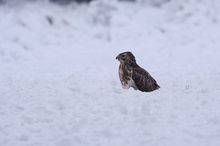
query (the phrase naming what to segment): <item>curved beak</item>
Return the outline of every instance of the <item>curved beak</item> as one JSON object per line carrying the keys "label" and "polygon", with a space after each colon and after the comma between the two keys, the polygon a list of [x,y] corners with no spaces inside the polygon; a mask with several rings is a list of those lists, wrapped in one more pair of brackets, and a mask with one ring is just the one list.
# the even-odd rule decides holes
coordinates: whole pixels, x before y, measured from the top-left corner
{"label": "curved beak", "polygon": [[116,58],[118,61],[120,56],[120,55],[119,54]]}

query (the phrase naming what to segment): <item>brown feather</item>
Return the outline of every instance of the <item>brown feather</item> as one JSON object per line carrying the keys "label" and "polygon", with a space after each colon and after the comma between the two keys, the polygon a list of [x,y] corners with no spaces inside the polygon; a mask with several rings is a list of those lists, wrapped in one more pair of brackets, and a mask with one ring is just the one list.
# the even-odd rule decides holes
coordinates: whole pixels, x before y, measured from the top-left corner
{"label": "brown feather", "polygon": [[133,72],[132,77],[135,82],[136,85],[139,90],[147,92],[153,91],[160,88],[160,87],[152,76],[145,70],[138,66],[134,68],[133,67]]}
{"label": "brown feather", "polygon": [[132,88],[137,89],[144,92],[150,92],[160,88],[160,87],[152,76],[145,70],[139,66],[138,65],[136,62],[134,55],[130,52],[122,52],[124,53],[120,53],[116,58],[117,59],[120,61],[119,72],[119,77],[122,84],[122,87],[125,88],[134,87]]}

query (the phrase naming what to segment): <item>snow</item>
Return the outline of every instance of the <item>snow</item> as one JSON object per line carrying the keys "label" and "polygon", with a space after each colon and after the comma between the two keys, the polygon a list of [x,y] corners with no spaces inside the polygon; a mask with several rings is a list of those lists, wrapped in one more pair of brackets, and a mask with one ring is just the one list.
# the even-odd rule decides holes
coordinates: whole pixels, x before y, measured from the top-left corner
{"label": "snow", "polygon": [[[44,2],[34,2],[23,5],[0,5],[0,104],[0,145],[5,146],[121,146],[168,146],[172,145],[187,146],[220,146],[220,59],[220,26],[220,12],[218,8],[220,4],[217,0],[209,1],[202,0],[198,1],[180,1],[172,1],[159,8],[147,5],[140,2],[135,4],[131,3],[110,1],[97,1],[90,4],[79,6],[75,4],[61,7]],[[130,50],[136,57],[138,64],[150,72],[157,81],[161,88],[155,92],[145,93],[131,89],[122,89],[118,74],[119,63],[115,58],[120,52]]]}

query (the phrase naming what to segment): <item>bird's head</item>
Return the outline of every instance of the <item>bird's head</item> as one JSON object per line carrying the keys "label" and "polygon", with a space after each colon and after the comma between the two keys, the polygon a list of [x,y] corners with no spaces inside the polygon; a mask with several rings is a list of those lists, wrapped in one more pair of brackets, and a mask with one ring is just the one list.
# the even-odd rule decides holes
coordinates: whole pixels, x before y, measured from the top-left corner
{"label": "bird's head", "polygon": [[130,52],[122,52],[124,53],[120,53],[116,58],[117,59],[121,62],[119,63],[127,64],[131,64],[135,63],[136,65],[136,61],[134,55]]}

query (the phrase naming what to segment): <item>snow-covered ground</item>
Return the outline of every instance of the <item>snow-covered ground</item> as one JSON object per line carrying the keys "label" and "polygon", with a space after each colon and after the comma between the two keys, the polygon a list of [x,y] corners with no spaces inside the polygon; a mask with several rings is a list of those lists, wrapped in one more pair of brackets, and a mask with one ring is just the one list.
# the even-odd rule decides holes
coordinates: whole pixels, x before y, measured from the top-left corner
{"label": "snow-covered ground", "polygon": [[[220,9],[220,2],[204,0],[180,1],[172,1],[161,8],[157,8],[140,3],[118,3],[113,1],[107,2],[99,1],[86,5],[59,6],[41,2],[29,3],[25,5],[6,5],[0,6],[0,128],[0,146],[7,146],[177,146],[220,146],[220,140]],[[149,93],[138,92],[132,89],[126,90],[122,89],[118,76],[118,69],[119,63],[115,58],[118,53],[128,50],[133,52],[140,66],[148,70],[161,86],[159,90]]]}

